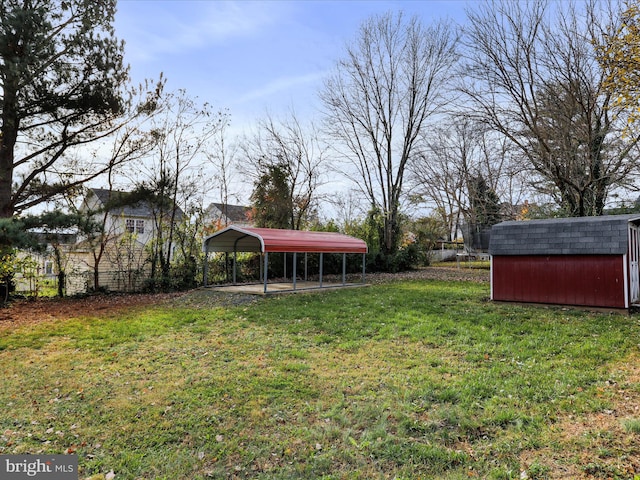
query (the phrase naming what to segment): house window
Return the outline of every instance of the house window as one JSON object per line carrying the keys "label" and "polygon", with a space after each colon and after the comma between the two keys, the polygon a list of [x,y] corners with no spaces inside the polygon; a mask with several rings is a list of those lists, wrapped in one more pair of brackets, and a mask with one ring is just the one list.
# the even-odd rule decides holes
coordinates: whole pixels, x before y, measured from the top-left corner
{"label": "house window", "polygon": [[44,274],[47,275],[53,275],[53,262],[51,261],[45,261],[44,264]]}
{"label": "house window", "polygon": [[144,220],[136,220],[136,232],[140,234],[144,234],[145,224]]}
{"label": "house window", "polygon": [[135,221],[132,219],[126,219],[125,222],[125,226],[126,232],[131,233],[133,233],[135,229]]}

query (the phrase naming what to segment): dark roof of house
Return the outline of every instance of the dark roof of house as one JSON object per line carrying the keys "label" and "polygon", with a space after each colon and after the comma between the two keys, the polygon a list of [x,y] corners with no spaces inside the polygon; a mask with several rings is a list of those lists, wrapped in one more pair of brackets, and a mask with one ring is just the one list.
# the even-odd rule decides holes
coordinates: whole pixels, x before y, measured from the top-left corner
{"label": "dark roof of house", "polygon": [[[116,207],[111,210],[119,210],[124,216],[132,216],[147,217],[153,215],[149,205],[145,203],[140,202],[134,205],[125,205]],[[95,194],[102,206],[106,206],[111,201],[116,201],[121,199],[129,192],[125,192],[98,188],[94,188],[90,190]]]}
{"label": "dark roof of house", "polygon": [[[121,215],[133,217],[153,217],[153,210],[151,206],[148,202],[141,201],[134,204],[128,205],[119,205],[116,207],[109,210],[112,211],[118,211]],[[128,192],[118,191],[114,190],[95,188],[89,190],[94,193],[102,205],[103,206],[107,205],[109,201],[114,201],[116,202],[130,193]],[[181,209],[178,206],[177,211],[177,217],[180,218],[184,215]]]}
{"label": "dark roof of house", "polygon": [[248,214],[252,207],[248,207],[239,205],[234,205],[219,203],[211,203],[207,209],[209,213],[213,214],[213,207],[219,211],[226,216],[229,221],[233,222],[248,222]]}
{"label": "dark roof of house", "polygon": [[627,215],[610,215],[594,217],[582,217],[521,221],[507,221],[492,226],[489,250],[490,255],[542,255],[599,254],[625,254],[627,250],[629,223],[640,224],[640,214],[629,214]]}

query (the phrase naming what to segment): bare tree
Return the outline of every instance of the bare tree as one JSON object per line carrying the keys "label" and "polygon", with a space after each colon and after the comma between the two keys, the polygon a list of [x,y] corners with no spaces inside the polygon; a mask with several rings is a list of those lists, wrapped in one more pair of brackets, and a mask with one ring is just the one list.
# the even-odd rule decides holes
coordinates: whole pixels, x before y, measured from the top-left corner
{"label": "bare tree", "polygon": [[288,199],[281,199],[286,201],[291,229],[299,230],[312,214],[318,200],[318,188],[322,185],[325,165],[327,161],[327,145],[322,141],[319,131],[313,123],[303,125],[292,110],[285,118],[278,120],[269,115],[259,123],[258,132],[244,145],[244,152],[251,170],[245,171],[255,181],[262,175],[275,169],[283,172],[288,186]]}
{"label": "bare tree", "polygon": [[328,199],[329,204],[335,209],[336,219],[342,230],[348,233],[354,224],[355,225],[366,215],[366,211],[362,207],[363,205],[362,192],[356,189],[352,189],[345,192],[337,192]]}
{"label": "bare tree", "polygon": [[[228,207],[230,198],[234,195],[229,191],[238,173],[238,167],[237,163],[240,150],[240,145],[236,142],[230,142],[228,137],[229,117],[225,116],[224,121],[220,124],[220,128],[212,139],[210,150],[205,153],[207,159],[213,170],[211,174],[212,179],[219,190],[219,200],[224,209]],[[229,216],[227,211],[223,211],[225,222]],[[226,227],[226,224],[219,226]]]}
{"label": "bare tree", "polygon": [[493,129],[503,135],[519,150],[521,158],[527,162],[536,190],[551,196],[568,215],[577,216],[602,214],[610,189],[632,182],[637,173],[639,132],[629,130],[623,135],[629,113],[624,104],[619,105],[604,84],[605,76],[597,60],[596,46],[603,31],[615,29],[615,14],[610,4],[593,1],[556,3],[554,11],[546,0],[532,0],[517,2],[499,0],[484,3],[475,11],[470,11],[467,41],[466,83],[461,90],[473,101],[473,112]]}
{"label": "bare tree", "polygon": [[162,100],[162,112],[154,117],[151,127],[150,133],[155,140],[155,145],[150,155],[139,164],[136,172],[130,173],[142,192],[147,194],[146,203],[153,207],[154,221],[154,237],[151,256],[151,277],[157,279],[158,267],[163,278],[168,278],[174,242],[174,233],[181,211],[180,205],[185,206],[185,199],[195,190],[193,179],[199,175],[205,150],[214,134],[219,130],[224,118],[223,113],[213,111],[208,104],[200,105],[193,99],[189,98],[184,90],[166,95]]}
{"label": "bare tree", "polygon": [[114,178],[117,174],[118,168],[129,162],[135,162],[146,156],[154,144],[152,138],[143,131],[143,123],[130,124],[113,135],[107,170],[105,174],[105,179],[109,193],[107,204],[94,211],[88,208],[82,211],[78,210],[72,199],[68,199],[68,206],[75,212],[84,216],[83,234],[86,235],[85,241],[90,253],[91,261],[88,265],[93,273],[93,288],[97,291],[100,286],[100,266],[105,255],[106,250],[117,241],[118,234],[115,230],[115,224],[108,221],[110,211],[115,201],[121,198],[115,194],[111,195],[114,190]]}
{"label": "bare tree", "polygon": [[490,218],[496,219],[496,212],[490,212],[496,206],[478,197],[478,187],[483,182],[487,192],[493,192],[502,204],[499,213],[501,217],[510,218],[527,191],[527,186],[522,174],[522,167],[514,160],[510,146],[503,138],[487,130],[485,126],[461,115],[454,115],[433,130],[422,146],[421,153],[411,164],[411,173],[414,186],[413,190],[419,199],[435,206],[435,213],[446,226],[451,235],[456,235],[458,226],[465,222],[469,224],[482,224]]}
{"label": "bare tree", "polygon": [[380,249],[387,254],[395,252],[400,240],[399,210],[404,188],[405,170],[428,120],[443,105],[446,84],[450,78],[451,68],[456,60],[457,35],[450,24],[442,22],[425,27],[416,16],[406,20],[403,14],[375,16],[364,22],[354,43],[346,47],[346,57],[338,62],[335,72],[326,80],[321,96],[326,112],[327,130],[339,144],[342,155],[356,171],[343,171],[365,193],[373,208],[382,211],[384,226]]}
{"label": "bare tree", "polygon": [[455,235],[463,213],[466,209],[465,195],[468,178],[469,166],[472,162],[472,157],[478,146],[476,140],[478,136],[476,131],[469,128],[468,123],[455,124],[451,125],[437,127],[431,140],[426,139],[420,155],[411,164],[412,179],[415,184],[414,190],[420,199],[435,206],[435,213],[446,227],[451,241]]}
{"label": "bare tree", "polygon": [[115,272],[110,272],[112,276],[111,281],[116,281],[116,288],[128,291],[136,291],[139,287],[139,282],[143,276],[144,269],[148,259],[144,244],[137,233],[125,232],[113,237],[104,253],[104,255],[110,264],[115,266]]}

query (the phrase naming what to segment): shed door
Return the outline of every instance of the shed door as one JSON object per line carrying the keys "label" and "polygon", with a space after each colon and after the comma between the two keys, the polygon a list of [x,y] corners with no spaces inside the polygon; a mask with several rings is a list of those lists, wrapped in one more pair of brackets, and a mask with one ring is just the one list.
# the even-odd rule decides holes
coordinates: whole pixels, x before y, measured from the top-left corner
{"label": "shed door", "polygon": [[630,303],[637,303],[640,298],[640,279],[639,260],[640,256],[639,233],[638,226],[630,225],[629,228],[629,275],[630,287],[629,291],[630,297]]}

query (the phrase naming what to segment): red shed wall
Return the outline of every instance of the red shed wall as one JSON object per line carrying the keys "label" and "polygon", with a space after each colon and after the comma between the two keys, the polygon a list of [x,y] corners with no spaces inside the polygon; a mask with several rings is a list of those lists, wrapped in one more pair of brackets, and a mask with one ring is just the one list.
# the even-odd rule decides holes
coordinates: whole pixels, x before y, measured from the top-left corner
{"label": "red shed wall", "polygon": [[558,255],[556,256],[493,256],[492,261],[492,296],[494,300],[617,308],[625,308],[624,256],[618,255]]}

